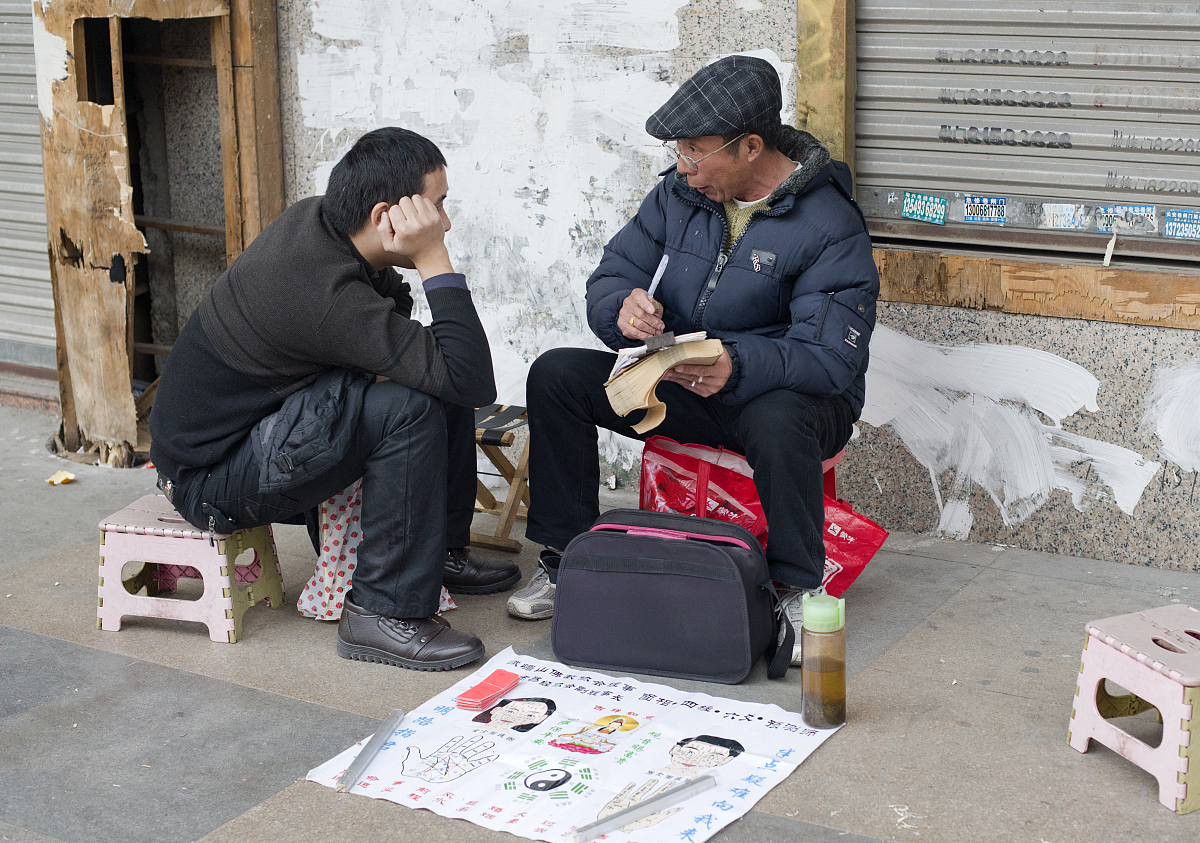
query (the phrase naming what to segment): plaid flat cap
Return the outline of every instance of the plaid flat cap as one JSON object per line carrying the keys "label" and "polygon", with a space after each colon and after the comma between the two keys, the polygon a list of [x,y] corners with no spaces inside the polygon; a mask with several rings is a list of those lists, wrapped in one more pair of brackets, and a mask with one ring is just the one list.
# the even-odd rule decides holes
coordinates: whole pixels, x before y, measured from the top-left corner
{"label": "plaid flat cap", "polygon": [[770,62],[755,57],[735,55],[723,58],[703,68],[682,84],[672,97],[646,121],[646,132],[660,140],[671,140],[724,134],[741,131],[764,122],[778,122],[782,104],[780,80]]}

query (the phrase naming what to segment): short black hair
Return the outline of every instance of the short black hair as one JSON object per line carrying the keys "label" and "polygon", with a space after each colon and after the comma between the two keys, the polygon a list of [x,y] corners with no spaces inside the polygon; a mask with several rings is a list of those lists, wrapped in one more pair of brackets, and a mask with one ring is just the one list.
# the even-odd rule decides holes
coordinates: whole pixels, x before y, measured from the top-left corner
{"label": "short black hair", "polygon": [[556,711],[556,705],[553,700],[546,698],[512,698],[502,700],[485,711],[472,718],[472,722],[491,723],[492,710],[511,703],[528,701],[543,703],[546,709],[546,713],[538,723],[530,723],[522,724],[512,727],[510,731],[519,732],[528,732],[545,720]]}
{"label": "short black hair", "polygon": [[[762,138],[765,148],[769,150],[778,149],[782,133],[782,122],[776,118],[773,122],[769,120],[760,121],[758,125],[748,127],[736,132],[732,132],[721,135],[722,143],[728,143],[742,135],[756,134]],[[740,146],[740,142],[731,146],[727,150],[736,160]]]}
{"label": "short black hair", "polygon": [[423,193],[426,175],[447,165],[444,155],[432,141],[412,131],[396,127],[386,127],[364,134],[332,169],[323,203],[323,210],[328,223],[342,235],[349,236],[361,230],[368,220],[372,209],[379,201],[394,205],[402,197]]}
{"label": "short black hair", "polygon": [[727,749],[730,758],[736,757],[744,751],[744,747],[738,741],[731,739],[706,735],[697,735],[697,736],[686,738],[677,742],[676,746],[682,747],[691,742],[696,741],[706,743],[710,745]]}

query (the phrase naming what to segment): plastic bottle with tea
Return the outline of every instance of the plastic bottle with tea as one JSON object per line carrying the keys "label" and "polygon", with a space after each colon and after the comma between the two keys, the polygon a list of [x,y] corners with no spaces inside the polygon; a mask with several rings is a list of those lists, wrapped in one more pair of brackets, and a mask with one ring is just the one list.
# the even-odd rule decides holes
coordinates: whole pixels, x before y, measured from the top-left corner
{"label": "plastic bottle with tea", "polygon": [[845,600],[825,595],[805,594],[802,599],[801,663],[802,715],[804,722],[813,728],[826,729],[841,725],[845,722],[846,684]]}

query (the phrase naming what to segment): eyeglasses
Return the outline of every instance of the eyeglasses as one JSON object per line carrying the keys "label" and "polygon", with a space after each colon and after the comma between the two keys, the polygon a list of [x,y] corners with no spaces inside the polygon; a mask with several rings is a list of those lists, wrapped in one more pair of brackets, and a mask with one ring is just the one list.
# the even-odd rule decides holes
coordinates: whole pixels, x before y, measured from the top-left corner
{"label": "eyeglasses", "polygon": [[664,148],[678,159],[686,163],[689,169],[698,170],[698,166],[700,162],[733,144],[739,141],[743,137],[748,133],[743,132],[736,137],[715,150],[697,159],[693,159],[679,151],[677,144],[671,145],[665,141],[661,144]]}

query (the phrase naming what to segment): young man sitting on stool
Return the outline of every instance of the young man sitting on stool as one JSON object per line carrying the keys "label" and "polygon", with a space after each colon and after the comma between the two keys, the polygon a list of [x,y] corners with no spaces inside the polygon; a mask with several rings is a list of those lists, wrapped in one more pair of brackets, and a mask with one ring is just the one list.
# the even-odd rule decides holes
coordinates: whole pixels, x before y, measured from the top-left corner
{"label": "young man sitting on stool", "polygon": [[[482,594],[507,590],[520,580],[515,564],[482,561],[467,550],[476,484],[473,408],[493,402],[496,390],[489,347],[464,276],[453,271],[443,237],[452,228],[443,205],[448,191],[444,156],[431,141],[407,130],[387,127],[364,135],[332,170],[326,195],[298,201],[261,233],[208,291],[179,336],[161,378],[150,422],[160,486],[183,516],[195,526],[220,533],[297,518],[362,477],[362,542],[338,629],[337,652],[344,657],[431,671],[454,668],[482,657],[485,648],[477,636],[451,628],[437,613],[441,585],[457,593]],[[416,269],[433,316],[429,327],[412,320],[410,287],[392,267]]]}

